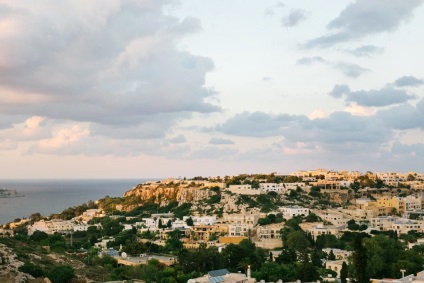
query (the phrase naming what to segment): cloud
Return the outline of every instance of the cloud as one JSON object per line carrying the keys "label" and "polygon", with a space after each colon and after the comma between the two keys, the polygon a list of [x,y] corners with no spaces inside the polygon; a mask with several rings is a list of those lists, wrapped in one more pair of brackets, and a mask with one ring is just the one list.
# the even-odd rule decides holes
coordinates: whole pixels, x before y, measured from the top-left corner
{"label": "cloud", "polygon": [[3,115],[38,116],[46,118],[92,124],[90,134],[94,133],[115,137],[120,124],[124,129],[128,125],[146,131],[142,136],[164,136],[167,130],[180,120],[189,117],[193,113],[208,113],[220,111],[220,106],[211,102],[217,93],[205,86],[205,75],[213,69],[214,65],[211,59],[194,55],[177,47],[182,38],[201,29],[199,20],[194,18],[179,19],[164,13],[164,8],[173,1],[138,2],[114,1],[106,4],[101,1],[92,1],[83,5],[71,0],[58,3],[24,3],[17,1],[4,4],[1,10],[0,26],[7,26],[8,30],[0,35],[0,92],[5,93],[0,98],[0,111]]}
{"label": "cloud", "polygon": [[292,9],[288,15],[284,17],[283,17],[281,21],[283,26],[288,27],[293,27],[297,25],[301,22],[305,20],[307,17],[307,12],[301,9]]}
{"label": "cloud", "polygon": [[424,80],[420,79],[415,78],[417,77],[411,76],[403,76],[399,78],[393,83],[396,86],[401,87],[410,86],[415,87],[424,84]]}
{"label": "cloud", "polygon": [[206,159],[225,160],[232,160],[234,157],[238,152],[236,149],[225,147],[209,146],[202,149],[196,150],[192,152],[189,158],[194,159]]}
{"label": "cloud", "polygon": [[348,51],[350,53],[357,57],[372,57],[376,55],[381,54],[384,50],[384,48],[371,45],[364,45]]}
{"label": "cloud", "polygon": [[397,104],[401,104],[406,102],[411,99],[413,99],[417,96],[407,93],[406,91],[397,89],[389,85],[381,89],[377,90],[367,90],[351,91],[349,86],[343,84],[341,85],[335,85],[333,89],[328,95],[338,98],[344,97],[347,103],[355,103],[359,106],[372,107],[382,107]]}
{"label": "cloud", "polygon": [[366,91],[364,90],[356,91],[349,93],[345,100],[348,102],[356,102],[358,105],[372,107],[380,107],[403,103],[411,99],[415,98],[415,96],[407,94],[404,90],[400,90],[390,87],[386,87],[379,90],[370,90]]}
{"label": "cloud", "polygon": [[273,115],[257,111],[259,112],[244,112],[236,115],[228,120],[223,124],[218,126],[217,130],[230,135],[254,137],[265,137],[281,135],[283,128],[289,126],[294,123],[295,125],[299,120],[306,119],[306,116],[300,116],[284,114],[278,115]]}
{"label": "cloud", "polygon": [[300,65],[311,65],[317,63],[322,63],[326,64],[327,62],[326,60],[319,56],[314,56],[316,57],[302,57],[301,59],[297,60],[297,64]]}
{"label": "cloud", "polygon": [[351,92],[349,86],[344,84],[340,85],[336,84],[333,89],[329,94],[329,95],[334,97],[336,98],[340,98],[344,95],[346,95],[350,93]]}
{"label": "cloud", "polygon": [[228,139],[222,138],[221,138],[214,137],[209,140],[209,144],[221,145],[225,144],[226,145],[230,144],[234,144],[234,141]]}
{"label": "cloud", "polygon": [[406,2],[402,0],[389,0],[385,1],[375,0],[357,0],[350,4],[342,11],[338,17],[334,19],[328,24],[327,28],[331,30],[336,30],[336,32],[319,37],[309,41],[304,45],[309,48],[316,47],[328,47],[340,43],[362,38],[370,35],[393,31],[397,29],[412,17],[414,9],[421,5],[424,1],[420,0],[412,0]]}
{"label": "cloud", "polygon": [[326,65],[331,67],[332,68],[340,71],[345,75],[349,77],[356,78],[363,74],[365,72],[367,72],[371,70],[367,69],[355,64],[344,62],[335,62],[335,63],[328,61],[323,58],[319,56],[315,56],[313,57],[303,57],[297,60],[297,65],[312,65],[317,63]]}
{"label": "cloud", "polygon": [[406,155],[410,157],[416,157],[423,158],[424,156],[424,144],[404,144],[399,142],[395,142],[397,143],[394,143],[391,149],[391,153],[395,154],[396,155]]}
{"label": "cloud", "polygon": [[343,62],[340,62],[334,65],[335,68],[340,70],[345,75],[349,77],[356,78],[363,74],[365,72],[371,71],[369,69],[361,67],[361,66],[355,64]]}
{"label": "cloud", "polygon": [[424,113],[420,113],[417,108],[411,105],[407,104],[403,104],[391,108],[386,110],[382,110],[378,111],[376,115],[378,119],[382,121],[389,127],[394,129],[405,130],[409,129],[418,128],[424,129]]}
{"label": "cloud", "polygon": [[184,135],[183,134],[179,134],[179,135],[171,139],[170,140],[171,143],[176,144],[185,143],[186,141],[186,139]]}

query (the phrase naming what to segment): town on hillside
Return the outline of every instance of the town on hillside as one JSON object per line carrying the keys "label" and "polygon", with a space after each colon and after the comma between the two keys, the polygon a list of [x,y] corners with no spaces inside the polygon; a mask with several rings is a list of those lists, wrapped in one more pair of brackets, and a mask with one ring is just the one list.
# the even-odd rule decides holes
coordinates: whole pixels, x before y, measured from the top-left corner
{"label": "town on hillside", "polygon": [[168,179],[140,184],[128,191],[120,198],[105,198],[67,209],[58,214],[43,216],[36,212],[28,219],[18,219],[0,228],[0,278],[19,278],[20,282],[40,282],[42,277],[54,282],[175,282],[193,283],[214,282],[342,282],[411,282],[424,280],[424,174],[417,173],[338,171],[318,169],[297,171],[290,174],[246,174],[227,176]]}

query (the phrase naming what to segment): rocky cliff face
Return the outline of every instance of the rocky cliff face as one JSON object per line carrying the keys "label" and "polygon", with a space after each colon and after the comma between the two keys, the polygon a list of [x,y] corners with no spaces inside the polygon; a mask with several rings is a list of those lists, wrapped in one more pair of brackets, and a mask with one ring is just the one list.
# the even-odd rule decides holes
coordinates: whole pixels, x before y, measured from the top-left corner
{"label": "rocky cliff face", "polygon": [[160,184],[145,184],[136,186],[132,190],[128,191],[124,194],[124,197],[138,197],[141,202],[149,200],[154,200],[154,202],[162,206],[174,201],[178,201],[179,205],[189,202],[196,202],[209,199],[209,198],[217,193],[209,188],[201,187],[196,186],[192,187],[189,185],[179,183],[181,184],[170,184],[166,185]]}

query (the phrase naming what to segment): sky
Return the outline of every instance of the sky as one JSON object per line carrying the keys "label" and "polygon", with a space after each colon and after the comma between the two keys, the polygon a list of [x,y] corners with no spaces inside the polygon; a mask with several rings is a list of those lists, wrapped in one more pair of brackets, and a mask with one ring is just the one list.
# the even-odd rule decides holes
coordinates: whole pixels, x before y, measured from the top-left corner
{"label": "sky", "polygon": [[69,0],[11,1],[0,0],[0,179],[34,178],[126,178],[220,176],[247,173],[283,173],[320,168],[335,170],[423,172],[424,162],[424,32],[424,0],[283,1],[225,0],[126,0]]}

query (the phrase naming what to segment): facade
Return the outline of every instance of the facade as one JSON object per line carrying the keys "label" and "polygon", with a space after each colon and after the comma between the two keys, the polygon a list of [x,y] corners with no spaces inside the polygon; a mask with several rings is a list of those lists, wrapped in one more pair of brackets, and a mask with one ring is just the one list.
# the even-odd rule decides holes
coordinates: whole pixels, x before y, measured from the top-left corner
{"label": "facade", "polygon": [[37,222],[36,222],[28,228],[28,234],[31,235],[36,231],[40,231],[44,232],[48,234],[61,233],[67,233],[71,231],[73,231],[73,223],[70,221],[68,221],[60,219],[52,219],[54,220],[47,221],[41,220]]}
{"label": "facade", "polygon": [[344,214],[334,210],[324,210],[326,211],[321,211],[317,212],[317,215],[323,220],[329,222],[333,225],[340,226],[346,226],[348,221],[352,219],[351,218],[347,218]]}
{"label": "facade", "polygon": [[260,214],[250,214],[244,213],[242,214],[224,214],[224,215],[221,221],[222,222],[229,224],[246,224],[250,226],[250,228],[252,228],[256,225],[259,218],[260,218]]}
{"label": "facade", "polygon": [[229,224],[228,227],[228,236],[239,236],[248,237],[250,232],[251,232],[251,226],[247,224]]}
{"label": "facade", "polygon": [[304,231],[310,233],[315,240],[319,235],[334,235],[337,237],[339,236],[341,229],[340,227],[332,226],[325,226],[321,223],[301,223],[300,226]]}
{"label": "facade", "polygon": [[278,223],[274,224],[271,224],[257,227],[257,232],[256,230],[257,236],[257,238],[262,239],[280,239],[281,237],[280,230],[284,228],[284,224],[282,223]]}
{"label": "facade", "polygon": [[345,263],[348,264],[347,260],[336,260],[332,261],[326,261],[325,265],[327,269],[329,269],[335,271],[337,273],[337,277],[340,278],[340,272],[342,268],[343,262],[347,262]]}
{"label": "facade", "polygon": [[302,215],[304,216],[308,216],[310,212],[309,208],[306,208],[298,206],[290,206],[286,207],[280,207],[280,210],[283,214],[284,219],[292,219],[293,217]]}
{"label": "facade", "polygon": [[262,193],[261,189],[259,188],[252,188],[252,186],[248,184],[244,185],[230,185],[228,189],[231,192],[237,194],[254,195],[258,195]]}
{"label": "facade", "polygon": [[216,216],[184,216],[183,219],[184,222],[188,220],[187,219],[191,218],[193,221],[194,226],[201,225],[214,225],[216,221]]}

